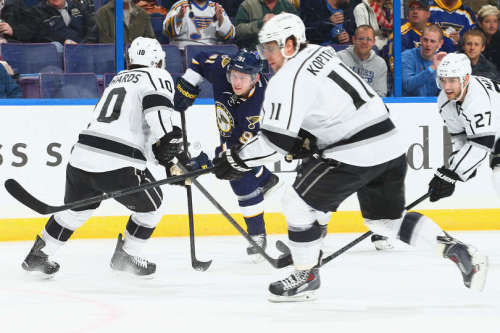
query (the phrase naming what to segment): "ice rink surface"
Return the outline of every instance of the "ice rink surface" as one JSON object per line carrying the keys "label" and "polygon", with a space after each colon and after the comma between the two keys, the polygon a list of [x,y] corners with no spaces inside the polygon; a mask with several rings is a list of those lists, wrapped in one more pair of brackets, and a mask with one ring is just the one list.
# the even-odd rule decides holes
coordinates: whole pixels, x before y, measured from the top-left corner
{"label": "ice rink surface", "polygon": [[[51,280],[36,280],[21,270],[21,263],[31,246],[31,242],[0,242],[0,332],[44,332],[51,333],[118,332],[273,332],[387,333],[500,332],[500,231],[453,233],[461,240],[472,244],[490,257],[490,270],[484,293],[473,292],[464,287],[458,268],[450,261],[446,261],[431,251],[419,251],[397,242],[395,250],[377,253],[368,239],[321,268],[322,285],[317,301],[301,303],[271,303],[267,301],[267,287],[270,282],[285,277],[289,269],[275,270],[266,262],[251,265],[246,256],[246,241],[241,237],[200,237],[196,239],[197,257],[201,260],[214,259],[213,265],[204,273],[191,269],[188,238],[152,238],[144,255],[158,264],[157,276],[151,280],[128,279],[115,275],[109,268],[109,261],[115,246],[115,240],[71,240],[58,254],[57,259],[61,266],[60,272]],[[329,253],[349,242],[360,234],[328,234],[324,249]],[[269,237],[272,241],[286,238],[281,235]],[[268,252],[278,255],[273,249]]]}

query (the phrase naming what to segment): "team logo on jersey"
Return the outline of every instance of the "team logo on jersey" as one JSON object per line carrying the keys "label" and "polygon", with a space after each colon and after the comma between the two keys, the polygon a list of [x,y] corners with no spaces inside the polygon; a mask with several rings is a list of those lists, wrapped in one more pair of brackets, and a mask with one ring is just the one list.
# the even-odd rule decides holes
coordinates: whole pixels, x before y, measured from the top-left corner
{"label": "team logo on jersey", "polygon": [[251,117],[246,117],[246,118],[249,123],[248,128],[252,130],[255,129],[257,124],[260,120],[260,116],[249,116]]}
{"label": "team logo on jersey", "polygon": [[231,58],[225,55],[222,55],[221,64],[222,68],[224,68],[230,63],[231,59]]}
{"label": "team logo on jersey", "polygon": [[230,137],[231,133],[230,135],[231,130],[234,126],[234,120],[231,114],[225,106],[225,105],[219,102],[216,102],[216,109],[217,125],[219,129],[221,136],[226,137]]}

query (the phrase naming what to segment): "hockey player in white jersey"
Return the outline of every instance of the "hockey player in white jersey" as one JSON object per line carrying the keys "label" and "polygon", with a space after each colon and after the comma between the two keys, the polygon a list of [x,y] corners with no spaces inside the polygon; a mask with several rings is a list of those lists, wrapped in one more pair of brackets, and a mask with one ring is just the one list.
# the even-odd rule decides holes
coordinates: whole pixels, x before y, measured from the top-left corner
{"label": "hockey player in white jersey", "polygon": [[431,193],[430,201],[435,201],[452,195],[457,181],[464,182],[473,177],[476,173],[477,168],[490,156],[490,165],[493,170],[493,181],[495,189],[500,193],[500,145],[499,141],[500,133],[500,84],[487,78],[471,75],[471,66],[469,58],[465,55],[452,53],[445,56],[437,68],[437,83],[442,89],[438,97],[438,103],[439,111],[452,138],[452,152],[448,160],[449,166],[443,166],[437,170],[429,185],[429,189]]}
{"label": "hockey player in white jersey", "polygon": [[[95,107],[91,122],[79,135],[78,142],[74,145],[66,171],[65,203],[70,202],[133,186],[156,181],[145,165],[148,160],[154,160],[153,155],[160,164],[167,165],[182,150],[182,134],[178,124],[178,113],[173,110],[173,82],[169,73],[164,69],[165,54],[160,45],[155,39],[137,37],[128,49],[129,61],[128,69],[120,72],[112,80]],[[156,271],[156,265],[140,256],[141,249],[150,237],[161,218],[162,191],[159,186],[145,191],[117,198],[118,202],[133,211],[126,225],[124,240],[119,234],[115,251],[110,264],[113,270],[125,272],[140,276],[151,276]],[[49,259],[93,213],[100,203],[96,203],[76,209],[59,212],[51,216],[22,265],[25,270],[51,276],[59,270],[59,264]]]}
{"label": "hockey player in white jersey", "polygon": [[288,227],[289,243],[296,271],[285,278],[270,284],[270,301],[300,301],[314,299],[320,284],[318,263],[321,243],[321,229],[317,219],[317,212],[327,213],[335,210],[350,195],[356,192],[366,225],[374,232],[419,247],[435,247],[445,257],[455,262],[460,269],[465,286],[482,291],[487,273],[487,259],[447,234],[434,222],[419,213],[405,211],[404,182],[407,166],[404,145],[384,103],[368,85],[337,58],[332,48],[306,44],[304,25],[298,16],[286,13],[275,16],[265,24],[259,34],[259,49],[276,73],[271,79],[267,88],[261,116],[261,132],[238,151],[226,151],[213,161],[219,178],[236,178],[247,172],[252,166],[274,161],[281,155],[289,153],[305,155],[299,133],[301,129],[311,133],[317,143],[309,150],[309,158],[304,160],[293,185],[283,197],[282,204]]}

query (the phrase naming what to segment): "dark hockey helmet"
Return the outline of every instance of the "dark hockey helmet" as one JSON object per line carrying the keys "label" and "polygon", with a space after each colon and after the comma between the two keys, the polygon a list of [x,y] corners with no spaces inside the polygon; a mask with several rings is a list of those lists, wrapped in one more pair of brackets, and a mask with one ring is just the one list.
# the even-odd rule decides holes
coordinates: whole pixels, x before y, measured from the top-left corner
{"label": "dark hockey helmet", "polygon": [[239,53],[232,57],[227,69],[228,73],[232,70],[236,70],[236,71],[244,73],[253,75],[259,73],[263,70],[263,63],[258,54],[253,52],[248,51],[243,48]]}

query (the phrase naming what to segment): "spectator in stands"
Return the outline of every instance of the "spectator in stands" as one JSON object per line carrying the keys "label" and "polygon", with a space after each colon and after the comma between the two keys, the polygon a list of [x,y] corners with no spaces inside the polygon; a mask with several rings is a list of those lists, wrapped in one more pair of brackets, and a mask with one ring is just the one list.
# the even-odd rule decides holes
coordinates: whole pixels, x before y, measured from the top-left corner
{"label": "spectator in stands", "polygon": [[236,34],[236,42],[240,48],[246,48],[250,50],[255,50],[258,43],[258,34],[263,24],[275,15],[284,12],[300,15],[297,9],[287,0],[245,0],[240,6],[240,7],[235,18]]}
{"label": "spectator in stands", "polygon": [[94,14],[94,18],[95,16],[95,8],[94,1],[92,0],[75,0],[78,2],[84,7],[85,7],[88,12]]}
{"label": "spectator in stands", "polygon": [[[14,81],[11,75],[13,75],[12,70],[7,63],[2,61],[0,67],[0,98],[22,98],[22,91],[18,84]],[[10,75],[7,70],[10,69]]]}
{"label": "spectator in stands", "polygon": [[5,0],[3,7],[1,8],[0,17],[3,20],[0,24],[0,33],[5,42],[29,42],[33,41],[36,29],[34,24],[36,17],[26,6],[23,0]]}
{"label": "spectator in stands", "polygon": [[493,63],[486,59],[482,53],[485,49],[486,42],[486,38],[484,34],[479,30],[474,29],[466,32],[463,37],[463,46],[464,52],[469,58],[471,63],[473,75],[483,76],[491,79],[496,80],[498,76],[496,67]]}
{"label": "spectator in stands", "polygon": [[219,0],[215,1],[222,5],[227,14],[231,19],[235,17],[237,13],[239,7],[243,1],[244,0]]}
{"label": "spectator in stands", "polygon": [[35,42],[57,42],[61,44],[92,43],[97,41],[97,33],[95,23],[87,9],[78,2],[74,0],[49,0],[40,2],[37,6],[30,8],[37,17],[36,24],[36,33]]}
{"label": "spectator in stands", "polygon": [[[123,4],[124,37],[124,44],[130,44],[136,37],[142,37],[155,38],[155,36],[151,23],[149,14],[142,9],[136,6],[132,0],[125,0]],[[99,38],[99,43],[115,43],[115,0],[110,0],[96,12],[96,16]]]}
{"label": "spectator in stands", "polygon": [[490,5],[486,5],[481,8],[478,13],[478,25],[481,30],[486,36],[486,45],[485,50],[483,54],[487,59],[494,63],[498,70],[500,67],[500,33],[498,30],[498,21],[500,17],[500,10],[496,7]]}
{"label": "spectator in stands", "polygon": [[443,43],[443,33],[439,26],[435,25],[431,25],[424,28],[420,43],[420,47],[407,50],[402,53],[402,66],[403,96],[436,96],[439,91],[435,81],[436,75],[436,68],[442,58],[446,53],[444,52],[436,53],[441,47]]}
{"label": "spectator in stands", "polygon": [[[300,2],[300,15],[306,27],[306,35],[309,42],[316,44],[343,44],[349,42],[356,26],[354,19],[353,10],[349,10],[349,0],[308,0]],[[351,31],[350,35],[348,31]]]}
{"label": "spectator in stands", "polygon": [[168,11],[167,9],[159,5],[156,0],[140,0],[136,2],[136,5],[140,8],[141,8],[149,14],[157,13],[163,15],[167,15]]}
{"label": "spectator in stands", "polygon": [[[420,40],[424,27],[431,25],[428,21],[430,14],[428,2],[427,0],[411,0],[409,3],[409,11],[408,22],[401,26],[401,39],[402,43],[401,48],[401,52],[413,48],[418,48],[420,45]],[[457,48],[445,32],[444,34],[443,44],[439,51],[443,51],[448,53],[455,52]],[[388,56],[391,69],[393,69],[393,34],[391,34],[389,38],[388,49]]]}
{"label": "spectator in stands", "polygon": [[338,57],[348,66],[365,80],[380,96],[385,97],[387,94],[387,66],[384,60],[373,51],[373,48],[375,44],[375,33],[372,27],[368,25],[362,25],[357,28],[353,37],[353,45],[337,53]]}
{"label": "spectator in stands", "polygon": [[164,34],[168,35],[171,43],[182,49],[187,45],[211,45],[231,41],[234,37],[235,33],[235,29],[231,21],[220,4],[207,0],[194,0],[192,1],[180,0],[173,5],[164,21],[163,28]]}
{"label": "spectator in stands", "polygon": [[354,13],[355,21],[357,26],[364,25],[370,25],[374,29],[376,37],[376,46],[380,51],[385,46],[388,40],[387,38],[390,31],[392,31],[393,24],[392,5],[390,8],[390,18],[388,19],[384,10],[384,5],[387,6],[386,1],[384,0],[361,0],[363,1],[354,8]]}
{"label": "spectator in stands", "polygon": [[489,4],[490,5],[497,6],[498,4],[497,0],[462,0],[463,5],[469,7],[476,15],[477,17],[477,14],[480,8],[484,6]]}
{"label": "spectator in stands", "polygon": [[461,38],[465,32],[474,28],[476,23],[475,15],[470,8],[463,5],[461,0],[434,0],[430,7],[430,22],[437,24],[450,36],[455,45],[459,44]]}

